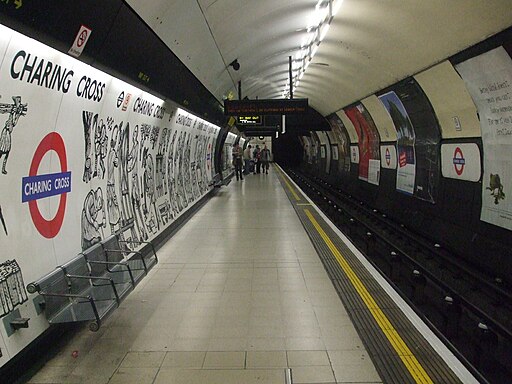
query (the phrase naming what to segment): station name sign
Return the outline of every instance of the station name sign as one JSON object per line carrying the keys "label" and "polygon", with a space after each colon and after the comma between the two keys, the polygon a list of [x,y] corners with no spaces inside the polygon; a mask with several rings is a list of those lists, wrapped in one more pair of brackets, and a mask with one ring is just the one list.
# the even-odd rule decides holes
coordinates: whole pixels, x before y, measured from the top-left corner
{"label": "station name sign", "polygon": [[257,100],[224,100],[224,114],[227,116],[249,116],[282,115],[287,115],[306,114],[308,109],[308,99],[261,99]]}

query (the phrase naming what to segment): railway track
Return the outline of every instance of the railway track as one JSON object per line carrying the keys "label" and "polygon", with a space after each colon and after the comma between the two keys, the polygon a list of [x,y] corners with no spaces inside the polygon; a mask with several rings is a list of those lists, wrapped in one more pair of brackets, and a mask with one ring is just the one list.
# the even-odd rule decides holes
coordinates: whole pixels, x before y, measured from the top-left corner
{"label": "railway track", "polygon": [[304,174],[292,169],[286,169],[287,173],[301,188],[350,239],[397,289],[416,311],[466,364],[471,369],[482,379],[492,383],[510,383],[512,378],[512,291],[501,279],[487,275],[465,262],[461,255],[457,255],[439,244],[412,231],[407,226],[392,219],[385,212],[381,212],[317,177]]}

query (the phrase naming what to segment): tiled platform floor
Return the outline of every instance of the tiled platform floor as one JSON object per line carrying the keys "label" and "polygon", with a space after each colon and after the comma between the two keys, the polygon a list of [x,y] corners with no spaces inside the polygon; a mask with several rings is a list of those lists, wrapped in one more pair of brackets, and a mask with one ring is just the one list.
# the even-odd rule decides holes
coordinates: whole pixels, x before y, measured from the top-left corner
{"label": "tiled platform floor", "polygon": [[30,383],[139,383],[185,383],[189,384],[232,383],[284,383],[284,368],[292,367],[293,383],[381,383],[380,379],[332,285],[317,255],[272,169],[268,175],[250,175],[223,188],[158,252],[161,261],[96,334],[84,329],[65,345],[60,353],[50,361],[31,379]]}

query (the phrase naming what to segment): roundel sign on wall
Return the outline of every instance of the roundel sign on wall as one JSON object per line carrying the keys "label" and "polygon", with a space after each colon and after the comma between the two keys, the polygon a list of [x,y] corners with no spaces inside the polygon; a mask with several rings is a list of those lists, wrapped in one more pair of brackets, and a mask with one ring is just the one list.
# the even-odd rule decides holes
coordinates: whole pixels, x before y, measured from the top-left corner
{"label": "roundel sign on wall", "polygon": [[390,144],[385,144],[387,145],[381,145],[380,149],[381,159],[381,164],[382,168],[389,169],[396,169],[397,165],[397,157],[396,148],[395,146]]}
{"label": "roundel sign on wall", "polygon": [[453,163],[455,171],[460,177],[464,171],[465,161],[463,153],[460,147],[458,145],[455,149],[453,157]]}
{"label": "roundel sign on wall", "polygon": [[[56,132],[51,132],[42,139],[37,148],[33,156],[29,171],[29,176],[22,178],[22,203],[28,202],[30,214],[35,227],[42,236],[49,239],[54,238],[59,232],[62,226],[65,214],[67,195],[71,190],[71,173],[67,168],[67,159],[65,145],[61,136]],[[59,204],[55,216],[50,220],[45,219],[41,213],[38,206],[37,200],[58,195],[60,196]],[[60,166],[60,172],[48,174],[38,174],[40,164],[43,158],[48,152],[53,150],[57,154]]]}
{"label": "roundel sign on wall", "polygon": [[480,180],[481,176],[481,157],[479,148],[476,143],[456,143],[452,144],[441,144],[441,165],[443,177],[448,178],[458,179],[476,182]]}

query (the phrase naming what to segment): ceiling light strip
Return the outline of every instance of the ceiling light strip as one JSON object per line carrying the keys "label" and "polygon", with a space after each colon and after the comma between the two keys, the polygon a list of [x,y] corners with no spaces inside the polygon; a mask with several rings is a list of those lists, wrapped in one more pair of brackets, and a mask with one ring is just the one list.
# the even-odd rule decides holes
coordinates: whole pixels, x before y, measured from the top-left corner
{"label": "ceiling light strip", "polygon": [[[333,19],[341,7],[343,0],[318,0],[314,12],[306,29],[307,35],[301,44],[300,48],[295,57],[294,62],[296,66],[293,70],[293,89],[297,88],[300,78],[301,80],[311,61],[316,53],[321,42],[323,41],[327,34]],[[288,80],[282,97],[286,98],[290,98],[289,84]]]}

